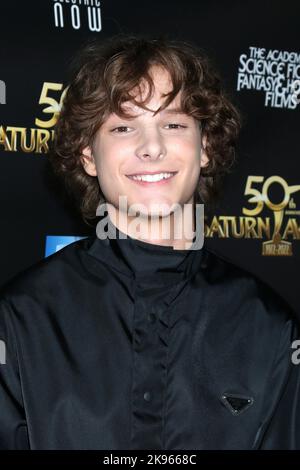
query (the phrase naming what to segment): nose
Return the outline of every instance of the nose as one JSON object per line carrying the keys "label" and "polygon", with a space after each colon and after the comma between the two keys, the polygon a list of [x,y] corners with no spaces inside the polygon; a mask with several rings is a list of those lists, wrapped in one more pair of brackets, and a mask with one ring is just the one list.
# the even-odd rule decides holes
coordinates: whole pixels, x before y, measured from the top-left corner
{"label": "nose", "polygon": [[145,129],[141,137],[141,142],[137,145],[136,152],[136,156],[142,160],[144,159],[153,160],[163,159],[166,154],[166,148],[162,137],[159,133],[159,131],[154,128],[150,128]]}

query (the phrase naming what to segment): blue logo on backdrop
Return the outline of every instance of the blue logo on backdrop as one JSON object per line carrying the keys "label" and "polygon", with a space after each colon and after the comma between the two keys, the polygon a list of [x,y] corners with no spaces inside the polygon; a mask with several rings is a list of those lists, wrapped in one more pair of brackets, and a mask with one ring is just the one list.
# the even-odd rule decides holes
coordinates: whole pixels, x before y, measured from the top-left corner
{"label": "blue logo on backdrop", "polygon": [[86,238],[87,237],[75,236],[46,236],[46,240],[45,257],[47,257],[52,254],[58,251],[68,245],[81,239]]}

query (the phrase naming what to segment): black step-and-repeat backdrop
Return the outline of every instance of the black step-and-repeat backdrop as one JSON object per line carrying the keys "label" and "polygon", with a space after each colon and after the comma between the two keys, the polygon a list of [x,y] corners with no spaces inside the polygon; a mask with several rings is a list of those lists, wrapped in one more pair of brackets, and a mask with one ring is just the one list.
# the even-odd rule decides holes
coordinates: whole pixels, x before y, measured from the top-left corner
{"label": "black step-and-repeat backdrop", "polygon": [[138,0],[2,0],[0,14],[0,196],[1,218],[0,247],[0,285],[22,270],[77,238],[90,235],[95,229],[81,222],[79,214],[50,173],[47,155],[64,90],[67,85],[69,65],[77,49],[90,38],[103,39],[119,32],[155,35],[166,33],[172,38],[192,41],[206,51],[223,77],[225,88],[242,113],[244,122],[238,148],[238,162],[230,175],[226,177],[223,195],[215,212],[207,217],[205,243],[237,264],[254,273],[278,291],[300,316],[299,273],[300,245],[300,141],[299,137],[300,65],[299,23],[300,5],[298,1],[221,1],[212,0],[190,1],[170,0],[145,2]]}

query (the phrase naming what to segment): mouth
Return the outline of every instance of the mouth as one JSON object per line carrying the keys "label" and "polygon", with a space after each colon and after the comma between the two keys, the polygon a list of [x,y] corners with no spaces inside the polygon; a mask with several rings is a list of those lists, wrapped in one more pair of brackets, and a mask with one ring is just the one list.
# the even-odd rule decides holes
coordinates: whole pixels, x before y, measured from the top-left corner
{"label": "mouth", "polygon": [[177,171],[175,172],[165,172],[149,174],[150,173],[144,174],[140,174],[126,175],[127,177],[136,183],[140,184],[141,185],[158,185],[165,184],[171,180],[178,172]]}

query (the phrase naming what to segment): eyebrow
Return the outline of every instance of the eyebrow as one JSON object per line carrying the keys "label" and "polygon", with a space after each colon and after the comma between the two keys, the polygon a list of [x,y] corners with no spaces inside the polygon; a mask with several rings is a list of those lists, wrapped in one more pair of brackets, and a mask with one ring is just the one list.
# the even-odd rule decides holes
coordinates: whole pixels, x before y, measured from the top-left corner
{"label": "eyebrow", "polygon": [[[167,115],[182,114],[186,114],[183,110],[182,108],[166,108],[168,109],[164,109],[158,113],[161,115]],[[135,120],[140,115],[135,115],[131,118],[128,119],[130,120]],[[129,110],[130,112],[130,109]]]}
{"label": "eyebrow", "polygon": [[160,112],[163,114],[185,114],[185,112],[180,108],[172,108],[170,109],[165,109]]}

